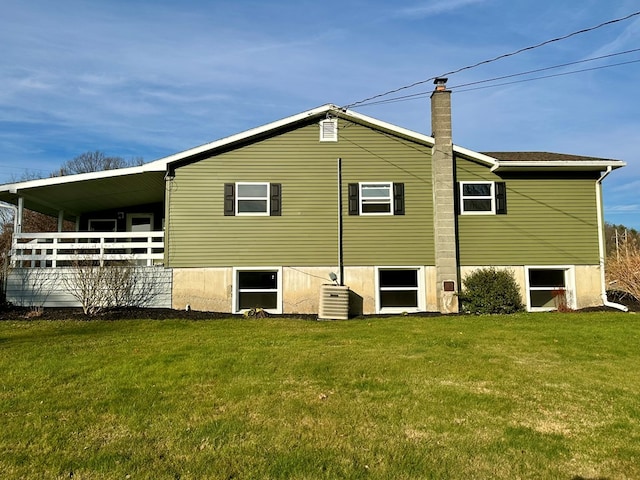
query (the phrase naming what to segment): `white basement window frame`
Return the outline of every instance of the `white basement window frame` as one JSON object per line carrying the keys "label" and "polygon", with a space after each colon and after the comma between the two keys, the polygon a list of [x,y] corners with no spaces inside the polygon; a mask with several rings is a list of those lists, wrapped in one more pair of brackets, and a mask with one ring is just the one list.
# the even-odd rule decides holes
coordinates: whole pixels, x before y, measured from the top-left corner
{"label": "white basement window frame", "polygon": [[282,267],[233,267],[233,286],[232,295],[233,313],[239,314],[254,308],[261,308],[269,313],[276,314],[282,314]]}
{"label": "white basement window frame", "polygon": [[235,211],[237,216],[270,216],[270,182],[236,182],[235,187]]}
{"label": "white basement window frame", "polygon": [[494,215],[496,212],[495,197],[495,182],[489,181],[460,181],[460,212],[464,215]]}
{"label": "white basement window frame", "polygon": [[525,266],[526,302],[527,310],[533,312],[557,310],[562,304],[568,308],[573,309],[577,308],[575,292],[575,267],[568,265],[552,265],[548,266]]}
{"label": "white basement window frame", "polygon": [[424,268],[420,266],[375,266],[376,312],[382,314],[412,313],[424,311],[426,302],[424,285],[425,279]]}

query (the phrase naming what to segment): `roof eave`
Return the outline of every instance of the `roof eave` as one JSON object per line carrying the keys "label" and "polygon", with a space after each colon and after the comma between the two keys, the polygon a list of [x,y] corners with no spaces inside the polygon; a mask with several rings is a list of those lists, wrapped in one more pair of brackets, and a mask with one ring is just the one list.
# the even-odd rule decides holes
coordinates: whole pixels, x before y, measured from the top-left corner
{"label": "roof eave", "polygon": [[611,167],[615,169],[626,166],[626,162],[622,161],[611,161],[607,160],[597,161],[569,161],[557,160],[555,161],[497,161],[495,165],[491,168],[491,172],[520,171],[541,171],[545,170],[564,171],[601,171]]}

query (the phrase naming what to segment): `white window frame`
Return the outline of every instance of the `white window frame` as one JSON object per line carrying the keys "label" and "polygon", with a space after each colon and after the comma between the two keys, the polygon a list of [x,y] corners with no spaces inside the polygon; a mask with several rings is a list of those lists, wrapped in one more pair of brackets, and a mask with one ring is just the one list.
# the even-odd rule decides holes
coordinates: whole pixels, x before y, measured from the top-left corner
{"label": "white window frame", "polygon": [[249,310],[247,309],[239,309],[239,302],[240,293],[239,288],[239,272],[277,272],[277,286],[276,290],[272,289],[252,289],[253,292],[276,292],[277,296],[276,305],[277,305],[275,309],[265,309],[268,313],[277,314],[283,314],[282,303],[282,267],[233,267],[232,271],[233,277],[232,299],[233,313],[236,314],[241,314]]}
{"label": "white window frame", "polygon": [[[460,213],[463,215],[496,215],[495,185],[495,182],[491,181],[459,181],[459,197]],[[464,185],[476,184],[490,185],[490,194],[485,196],[464,196]],[[482,211],[466,211],[464,208],[464,199],[471,200],[490,200],[491,208],[490,210]]]}
{"label": "white window frame", "polygon": [[[235,185],[235,215],[240,216],[270,216],[270,201],[271,191],[270,182],[236,182]],[[239,202],[243,200],[265,200],[266,210],[265,212],[239,212]],[[241,185],[255,185],[266,186],[266,197],[248,197],[240,196],[239,191]]]}
{"label": "white window frame", "polygon": [[[375,301],[376,313],[381,314],[386,314],[413,313],[426,311],[425,276],[424,266],[375,266]],[[380,271],[384,270],[413,270],[417,271],[417,287],[380,287]],[[417,307],[381,307],[381,289],[387,291],[400,291],[413,290],[417,291],[417,295],[418,303]]]}
{"label": "white window frame", "polygon": [[565,283],[565,297],[567,301],[567,307],[573,310],[577,308],[575,281],[575,267],[572,265],[534,265],[525,267],[526,309],[530,312],[536,312],[553,311],[557,309],[553,307],[535,307],[531,305],[530,291],[545,291],[554,290],[550,287],[530,287],[530,270],[563,270]]}
{"label": "white window frame", "polygon": [[[393,182],[381,182],[377,181],[375,182],[359,182],[359,193],[358,191],[359,199],[359,215],[369,216],[394,215],[394,186]],[[389,197],[369,197],[365,199],[363,192],[363,187],[368,185],[389,187]],[[366,203],[385,204],[389,204],[389,212],[363,212],[363,205]]]}

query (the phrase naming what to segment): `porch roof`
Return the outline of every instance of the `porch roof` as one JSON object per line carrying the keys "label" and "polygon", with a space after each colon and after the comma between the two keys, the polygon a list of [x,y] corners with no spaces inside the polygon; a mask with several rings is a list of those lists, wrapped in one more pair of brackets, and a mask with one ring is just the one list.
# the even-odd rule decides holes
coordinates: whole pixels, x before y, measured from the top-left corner
{"label": "porch roof", "polygon": [[123,208],[132,205],[139,205],[164,201],[165,182],[164,178],[166,165],[159,165],[152,161],[147,168],[137,167],[69,176],[43,179],[4,185],[0,185],[0,200],[17,206],[19,197],[23,197],[25,208],[54,216],[63,210],[65,218],[70,220],[79,215],[86,212]]}

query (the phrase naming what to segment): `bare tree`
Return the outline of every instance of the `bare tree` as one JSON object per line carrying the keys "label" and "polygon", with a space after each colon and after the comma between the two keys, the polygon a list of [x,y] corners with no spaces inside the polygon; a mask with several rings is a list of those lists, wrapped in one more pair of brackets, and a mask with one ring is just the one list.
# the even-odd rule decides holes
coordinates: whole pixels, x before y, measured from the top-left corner
{"label": "bare tree", "polygon": [[159,270],[154,268],[140,268],[129,262],[122,262],[111,265],[101,265],[96,261],[88,259],[75,262],[73,267],[62,275],[62,283],[67,291],[80,302],[85,315],[94,315],[104,310],[117,308],[136,307],[145,307],[150,305],[154,298],[160,294],[159,279]]}
{"label": "bare tree", "polygon": [[102,152],[97,150],[92,152],[86,152],[79,155],[73,159],[66,162],[56,171],[51,174],[51,176],[60,176],[109,170],[140,165],[144,163],[142,157],[137,157],[129,161],[117,156],[108,156]]}

